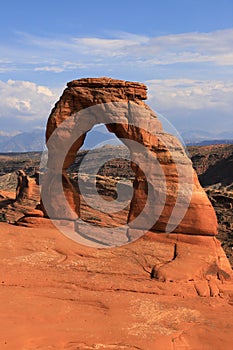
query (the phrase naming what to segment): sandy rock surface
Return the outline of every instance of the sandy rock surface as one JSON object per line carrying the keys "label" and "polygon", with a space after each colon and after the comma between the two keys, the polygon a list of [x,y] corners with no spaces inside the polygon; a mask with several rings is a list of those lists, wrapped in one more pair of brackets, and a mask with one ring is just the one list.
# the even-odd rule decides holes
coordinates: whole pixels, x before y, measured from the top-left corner
{"label": "sandy rock surface", "polygon": [[[141,349],[145,350],[166,349],[218,350],[223,349],[232,349],[233,299],[233,287],[228,275],[213,266],[212,271],[203,271],[204,252],[208,261],[213,259],[207,245],[200,251],[200,242],[191,242],[182,237],[163,240],[160,235],[150,233],[145,237],[135,242],[120,248],[102,249],[91,248],[75,243],[57,231],[49,222],[40,227],[28,228],[0,223],[1,309],[0,348],[29,350],[40,349]],[[169,264],[177,264],[177,275],[172,277],[169,273]],[[178,256],[186,256],[185,266],[180,265]],[[167,278],[151,278],[157,271]],[[196,274],[195,280],[189,280],[189,271]],[[209,237],[209,246],[216,244],[216,239]],[[174,245],[177,245],[177,258],[174,259]],[[161,273],[159,266],[165,269]]]}

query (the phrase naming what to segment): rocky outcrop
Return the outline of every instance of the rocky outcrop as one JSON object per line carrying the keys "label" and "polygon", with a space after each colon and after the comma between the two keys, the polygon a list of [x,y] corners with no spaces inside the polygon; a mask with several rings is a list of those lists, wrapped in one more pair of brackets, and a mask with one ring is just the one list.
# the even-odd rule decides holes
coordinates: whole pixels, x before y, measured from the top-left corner
{"label": "rocky outcrop", "polygon": [[38,177],[36,173],[35,173],[34,177],[31,177],[26,174],[24,170],[20,170],[18,171],[17,172],[17,182],[16,193],[15,202],[21,204],[25,204],[25,205],[29,204],[33,202],[34,203],[38,202],[40,197],[39,188]]}
{"label": "rocky outcrop", "polygon": [[[81,232],[81,224],[75,225],[76,230],[75,239],[80,235],[78,242],[85,244],[87,240],[109,246],[111,238],[119,245],[133,241],[144,234],[151,242],[156,241],[162,249],[166,249],[166,242],[172,248],[170,257],[167,261],[155,260],[148,270],[152,278],[164,282],[173,281],[195,281],[196,292],[200,295],[215,295],[218,289],[219,279],[223,283],[231,278],[232,271],[229,263],[219,243],[214,236],[217,234],[217,219],[213,208],[205,192],[200,185],[196,174],[192,167],[191,162],[180,143],[175,137],[164,132],[161,124],[156,115],[144,102],[146,95],[146,88],[143,84],[114,80],[107,78],[77,80],[70,82],[52,111],[47,124],[48,172],[43,176],[42,193],[42,198],[47,200],[44,210],[49,213],[50,218],[61,221],[67,220],[67,230],[72,221],[82,216],[82,210],[94,225]],[[96,214],[87,204],[83,205],[82,197],[79,190],[74,188],[67,175],[67,170],[74,161],[77,153],[84,141],[87,133],[96,123],[104,123],[108,129],[121,139],[130,150],[131,160],[131,165],[134,175],[133,194],[130,204],[127,218],[128,230],[124,242],[119,236],[117,229],[122,223],[112,225],[114,215],[107,215],[101,210],[100,219],[96,220]],[[112,227],[111,234],[106,238],[103,233],[105,226]],[[142,220],[137,220],[142,211],[144,215]],[[149,253],[141,249],[142,256]],[[66,200],[69,204],[69,208],[63,204]],[[120,218],[126,213],[118,212]],[[136,146],[131,141],[135,141],[140,146]],[[63,188],[59,187],[62,178]],[[95,109],[88,110],[94,105]],[[98,239],[94,239],[97,232]],[[98,197],[94,202],[99,202]]]}
{"label": "rocky outcrop", "polygon": [[[151,158],[150,162],[141,156],[141,151],[132,149],[131,145],[127,145],[131,153],[132,167],[135,174],[134,187],[134,194],[131,202],[128,223],[135,229],[143,230],[148,218],[152,218],[158,215],[161,198],[164,194],[157,173],[151,169],[151,165],[158,160],[164,174],[166,183],[166,197],[163,209],[155,223],[150,227],[153,231],[166,232],[168,224],[172,227],[171,231],[178,233],[205,235],[217,235],[217,222],[214,210],[205,193],[200,185],[195,172],[191,169],[191,174],[186,175],[185,171],[180,174],[178,168],[185,168],[191,164],[182,147],[175,137],[164,132],[160,122],[153,111],[142,101],[146,99],[146,86],[143,84],[105,78],[87,78],[70,82],[52,111],[48,121],[46,135],[48,150],[48,172],[45,177],[45,183],[41,193],[50,191],[51,187],[56,187],[57,175],[58,170],[55,159],[55,149],[63,146],[65,138],[69,138],[73,128],[82,129],[82,123],[71,126],[57,133],[56,144],[49,142],[50,137],[57,128],[65,121],[69,120],[74,114],[92,106],[108,104],[108,121],[107,128],[119,138],[133,140],[141,144]],[[80,199],[67,177],[66,169],[75,161],[76,154],[82,145],[87,133],[83,132],[70,148],[64,161],[62,168],[63,186],[66,197],[73,211],[80,216]],[[51,194],[51,201],[49,210],[54,218],[67,218],[71,219],[75,218],[58,205],[61,201],[60,192],[54,199]],[[148,194],[148,183],[151,191],[150,201],[154,203],[148,207],[144,220],[133,224],[135,219],[144,209]],[[176,208],[176,214],[174,210],[181,186],[184,198],[179,203],[180,207],[187,205],[187,210],[182,220],[176,219],[182,209]],[[90,123],[86,120],[89,131],[98,121],[98,114]],[[136,113],[132,116],[132,111],[135,106],[141,110],[141,116]],[[185,203],[186,197],[190,195],[190,187],[192,192],[189,204]],[[172,216],[173,221],[180,221],[177,225],[173,225],[169,220]],[[115,123],[116,110],[119,114],[119,122]],[[116,103],[124,103],[123,107],[115,108]],[[134,125],[130,124],[129,118],[133,119]],[[147,171],[148,179],[144,178]],[[148,132],[152,130],[154,133]]]}
{"label": "rocky outcrop", "polygon": [[[18,170],[18,171],[4,175],[0,177],[1,186],[0,191],[1,191],[0,198],[0,214],[4,213],[8,222],[11,223],[15,223],[24,216],[25,212],[29,211],[30,216],[35,216],[34,208],[40,203],[40,190],[36,174],[32,178],[23,170]],[[4,198],[1,200],[1,194],[4,194]],[[45,214],[41,211],[42,216]],[[1,190],[1,188],[5,188],[5,190]],[[15,165],[18,167],[18,164]]]}
{"label": "rocky outcrop", "polygon": [[233,144],[219,144],[217,145],[213,145],[197,147],[198,146],[189,147],[189,150],[194,167],[197,172],[200,181],[203,186],[210,186],[216,184],[220,184],[224,186],[232,185],[233,181]]}
{"label": "rocky outcrop", "polygon": [[23,170],[19,170],[17,173],[17,180],[16,197],[16,201],[21,203],[22,202],[29,199],[31,196],[31,189],[30,182],[29,178]]}

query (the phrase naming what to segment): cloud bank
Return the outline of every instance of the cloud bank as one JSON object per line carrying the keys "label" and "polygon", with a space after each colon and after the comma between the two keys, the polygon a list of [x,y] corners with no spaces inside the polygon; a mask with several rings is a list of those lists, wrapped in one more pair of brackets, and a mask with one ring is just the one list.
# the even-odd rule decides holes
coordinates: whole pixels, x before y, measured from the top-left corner
{"label": "cloud bank", "polygon": [[27,128],[34,128],[44,126],[51,109],[58,96],[58,90],[53,90],[45,86],[38,85],[28,81],[21,81],[9,80],[6,82],[0,81],[0,93],[1,97],[0,102],[0,122],[2,131],[27,130]]}
{"label": "cloud bank", "polygon": [[149,89],[148,98],[148,102],[154,109],[162,114],[181,131],[194,129],[199,130],[205,130],[217,134],[226,131],[232,131],[233,135],[233,124],[232,120],[233,114],[233,83],[216,80],[203,80],[181,79],[166,79],[162,80],[153,80],[145,81]]}

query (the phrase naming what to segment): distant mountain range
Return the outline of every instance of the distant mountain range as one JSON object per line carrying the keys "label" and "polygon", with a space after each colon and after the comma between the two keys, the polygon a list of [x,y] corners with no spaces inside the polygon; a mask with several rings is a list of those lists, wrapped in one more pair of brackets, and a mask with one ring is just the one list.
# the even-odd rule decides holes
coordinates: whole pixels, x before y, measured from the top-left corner
{"label": "distant mountain range", "polygon": [[213,139],[201,141],[187,141],[185,142],[186,146],[206,146],[211,145],[228,144],[233,144],[233,138],[231,139]]}
{"label": "distant mountain range", "polygon": [[[30,132],[23,132],[13,136],[6,136],[0,134],[0,153],[23,152],[28,152],[43,151],[45,143],[45,130],[37,129]],[[106,144],[110,144],[116,146],[122,144],[120,140],[116,138],[116,137],[113,133],[109,133],[103,125],[99,125],[95,127],[87,134],[83,148],[86,149],[90,149],[103,146]]]}
{"label": "distant mountain range", "polygon": [[[6,136],[0,134],[0,153],[21,152],[28,152],[41,151],[44,149],[45,139],[45,131],[42,129],[38,129],[28,132],[23,132],[13,136]],[[181,133],[181,135],[186,145],[194,145],[201,146],[213,144],[233,144],[233,131],[218,133],[220,134],[216,134],[199,130],[195,130],[191,131],[185,131]],[[104,125],[98,125],[91,130],[87,135],[83,148],[88,149],[100,147],[106,144],[110,144],[115,146],[122,144],[120,140],[117,139],[115,135],[107,131]]]}
{"label": "distant mountain range", "polygon": [[10,136],[0,135],[0,152],[2,153],[19,152],[23,152],[40,151],[44,149],[45,139],[45,131],[40,129],[37,129],[30,132],[23,132],[18,134],[14,136]]}
{"label": "distant mountain range", "polygon": [[186,145],[194,145],[201,146],[213,144],[232,144],[233,142],[233,131],[227,131],[219,133],[209,132],[201,130],[187,130],[189,131],[185,131],[181,132],[181,135]]}

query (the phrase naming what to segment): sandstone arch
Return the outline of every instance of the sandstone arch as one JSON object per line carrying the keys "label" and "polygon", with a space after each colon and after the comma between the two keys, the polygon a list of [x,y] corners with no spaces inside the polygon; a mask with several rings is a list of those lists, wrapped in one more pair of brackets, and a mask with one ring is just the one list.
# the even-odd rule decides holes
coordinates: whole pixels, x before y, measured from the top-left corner
{"label": "sandstone arch", "polygon": [[[185,189],[186,181],[185,177],[178,180],[177,173],[177,165],[189,163],[190,161],[178,141],[174,136],[165,133],[162,128],[161,124],[154,113],[143,101],[147,98],[146,87],[144,84],[106,78],[88,78],[73,81],[68,84],[60,99],[56,104],[51,113],[48,120],[46,134],[46,138],[48,146],[48,173],[46,174],[47,184],[51,184],[55,181],[57,177],[53,151],[54,146],[49,145],[49,140],[54,131],[65,121],[69,119],[72,115],[89,107],[109,103],[122,103],[139,106],[146,111],[145,118],[141,117],[142,127],[129,126],[127,123],[108,123],[107,127],[110,132],[114,132],[117,137],[124,138],[137,141],[152,153],[157,158],[163,169],[166,179],[166,202],[159,218],[150,229],[156,232],[165,232],[170,217],[174,208],[177,197],[177,190],[180,185]],[[192,181],[193,190],[190,203],[187,211],[184,217],[179,224],[175,228],[172,232],[179,233],[213,236],[217,234],[217,222],[215,212],[204,191],[200,185],[194,170],[192,170],[193,183]],[[66,197],[74,211],[79,215],[79,209],[80,203],[78,194],[74,190],[66,174],[66,170],[74,160],[77,152],[84,142],[85,136],[85,132],[72,144],[62,167],[63,186]],[[134,189],[134,193],[130,208],[129,217],[129,223],[140,213],[146,196],[145,189],[145,182],[142,178],[142,173],[140,167],[134,166],[135,176]],[[69,212],[64,212],[58,193],[57,198],[51,198],[51,205],[52,217],[56,219],[63,218],[72,219]],[[163,135],[173,148],[173,155],[167,148],[158,136],[146,132],[142,125],[148,124],[147,115],[151,115],[153,122],[153,126],[160,135]],[[155,215],[152,205],[147,214],[148,218]],[[65,132],[59,136],[61,143],[64,138],[69,137]],[[95,124],[95,118],[90,122],[89,129]],[[49,186],[42,188],[42,191],[49,191]],[[143,230],[143,223],[135,228]],[[136,158],[140,155],[133,152],[132,156]],[[155,199],[158,194],[155,189]]]}

